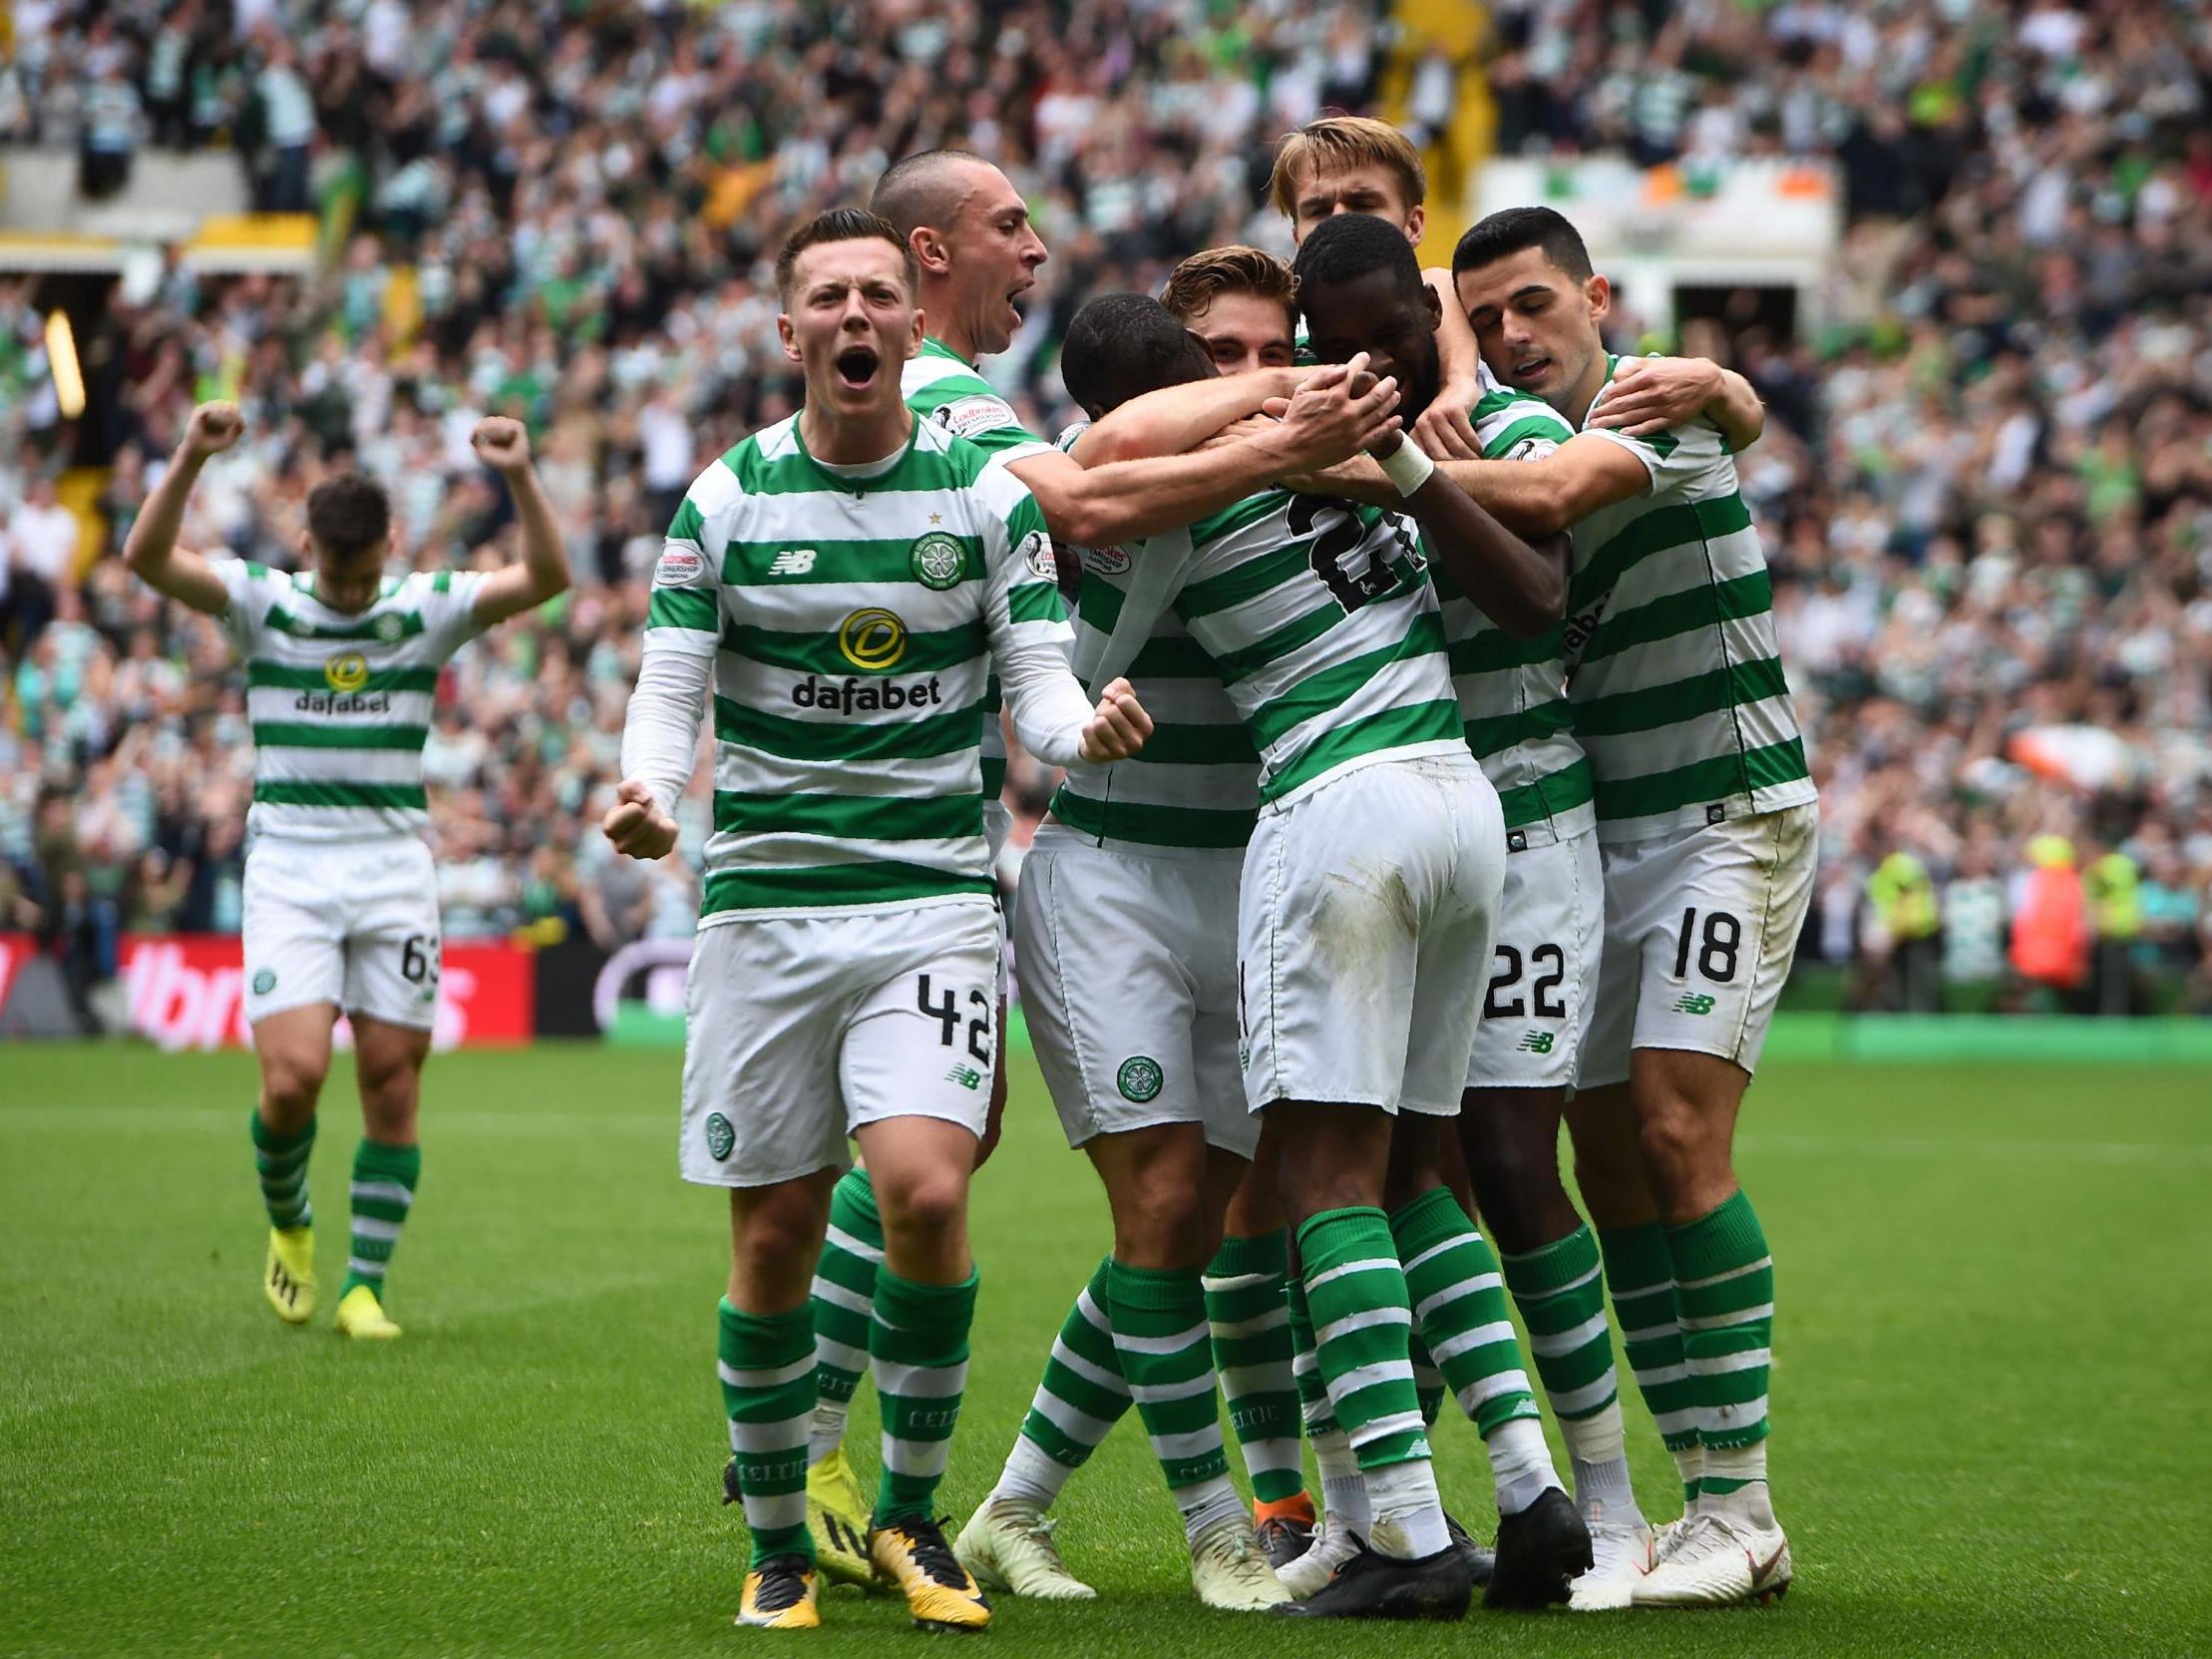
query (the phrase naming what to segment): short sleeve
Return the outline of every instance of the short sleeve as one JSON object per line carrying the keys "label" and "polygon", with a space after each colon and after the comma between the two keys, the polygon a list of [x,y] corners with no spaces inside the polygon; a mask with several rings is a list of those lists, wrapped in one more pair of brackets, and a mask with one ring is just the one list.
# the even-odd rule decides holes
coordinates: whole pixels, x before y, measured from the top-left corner
{"label": "short sleeve", "polygon": [[442,654],[451,654],[485,630],[475,617],[476,607],[490,573],[467,571],[442,571],[431,577],[423,601],[425,628]]}
{"label": "short sleeve", "polygon": [[994,633],[1005,627],[1005,642],[1016,646],[1047,642],[1069,643],[1073,635],[1058,589],[1052,544],[1042,513],[1032,493],[1004,468],[992,467],[979,476],[975,488],[986,497],[981,529],[988,574],[988,622]]}
{"label": "short sleeve", "polygon": [[270,600],[270,574],[264,566],[241,559],[217,558],[209,561],[209,566],[223,586],[226,596],[226,609],[219,622],[226,634],[241,653],[250,653],[258,633]]}
{"label": "short sleeve", "polygon": [[1054,447],[1022,426],[1012,406],[988,388],[955,394],[928,411],[924,418],[952,437],[962,439],[983,450],[1000,462],[1017,461]]}
{"label": "short sleeve", "polygon": [[[710,657],[718,645],[720,629],[720,574],[718,561],[709,556],[708,515],[718,504],[702,501],[698,483],[675,513],[653,572],[646,623],[646,645]],[[718,470],[729,476],[718,464],[701,482]]]}
{"label": "short sleeve", "polygon": [[1635,438],[1619,430],[1592,427],[1587,423],[1600,412],[1616,381],[1610,377],[1585,418],[1584,433],[1616,444],[1636,455],[1645,465],[1649,479],[1646,495],[1659,494],[1695,480],[1727,453],[1718,429],[1701,416],[1668,430]]}

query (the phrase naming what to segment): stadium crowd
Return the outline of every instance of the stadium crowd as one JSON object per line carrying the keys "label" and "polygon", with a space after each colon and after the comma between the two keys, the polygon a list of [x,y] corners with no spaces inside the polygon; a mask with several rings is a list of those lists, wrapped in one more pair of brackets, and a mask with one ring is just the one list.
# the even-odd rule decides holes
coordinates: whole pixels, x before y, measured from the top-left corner
{"label": "stadium crowd", "polygon": [[[101,546],[87,550],[52,495],[65,438],[27,282],[0,280],[0,924],[40,925],[100,962],[120,929],[234,930],[250,764],[240,684],[215,628],[137,588],[113,553],[196,398],[237,397],[250,433],[202,482],[185,542],[291,564],[306,490],[330,469],[359,464],[390,483],[410,559],[431,568],[505,560],[514,524],[466,437],[482,412],[526,417],[569,538],[576,590],[455,663],[427,755],[449,933],[581,927],[602,943],[691,928],[688,877],[611,858],[587,827],[612,773],[658,532],[704,460],[791,406],[764,254],[797,216],[862,196],[892,157],[957,141],[1009,166],[1052,252],[1012,350],[983,367],[1040,431],[1067,414],[1052,363],[1067,316],[1100,287],[1153,287],[1175,256],[1214,240],[1289,245],[1264,197],[1272,138],[1325,106],[1373,108],[1389,33],[1367,3],[1006,0],[530,6],[514,0],[74,4],[25,0],[0,82],[0,139],[93,144],[101,121],[164,144],[231,144],[256,179],[352,221],[351,243],[325,279],[199,278],[174,263],[149,295],[114,301],[86,360],[118,390]],[[1788,152],[1835,158],[1851,224],[1815,333],[1698,322],[1674,345],[1740,366],[1769,403],[1768,434],[1744,467],[1775,574],[1781,641],[1825,801],[1821,891],[1805,950],[1859,964],[1862,1001],[1910,1001],[1888,959],[1935,912],[1947,979],[2003,979],[2006,919],[2054,860],[2106,878],[2086,902],[2127,959],[2212,1008],[2212,41],[2188,0],[1786,0],[1774,6],[1498,0],[1487,68],[1508,153],[1627,151],[1651,165]],[[1034,814],[1046,780],[1017,765],[1010,785]],[[2114,853],[2133,871],[2127,903],[2109,902]]]}

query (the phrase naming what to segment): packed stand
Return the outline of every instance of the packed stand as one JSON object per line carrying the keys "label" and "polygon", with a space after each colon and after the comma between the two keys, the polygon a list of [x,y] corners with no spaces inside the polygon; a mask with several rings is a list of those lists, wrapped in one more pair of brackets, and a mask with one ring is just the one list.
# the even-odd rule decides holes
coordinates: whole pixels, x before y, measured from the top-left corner
{"label": "packed stand", "polygon": [[[1043,431],[1066,411],[1051,364],[1066,317],[1099,287],[1152,287],[1175,256],[1212,240],[1288,241],[1262,198],[1271,138],[1325,105],[1369,106],[1382,50],[1373,6],[1148,4],[574,6],[558,21],[522,4],[215,5],[18,6],[15,60],[0,75],[0,137],[85,144],[102,86],[133,88],[150,142],[230,145],[265,194],[297,125],[286,69],[313,91],[309,194],[359,230],[324,283],[168,275],[146,304],[113,306],[100,352],[123,390],[106,518],[113,547],[195,397],[239,395],[252,438],[205,479],[192,536],[288,564],[305,492],[326,467],[360,463],[391,482],[413,560],[439,566],[506,557],[505,499],[466,446],[477,413],[525,415],[570,538],[578,590],[546,616],[478,644],[454,668],[429,756],[452,934],[555,920],[608,941],[689,927],[683,875],[622,868],[581,831],[609,777],[657,532],[699,464],[791,404],[762,257],[795,217],[864,193],[892,156],[956,141],[1007,163],[1053,251],[1019,337],[985,369]],[[1855,1000],[1900,1007],[2003,981],[2007,999],[2105,1001],[2114,958],[2148,975],[2126,993],[2212,1004],[2212,45],[2185,4],[1609,6],[1586,0],[1499,0],[1490,73],[1507,153],[1624,150],[1649,163],[1796,152],[1836,159],[1852,219],[1845,253],[1808,338],[1697,324],[1678,345],[1736,361],[1769,400],[1769,433],[1744,470],[1769,538],[1783,643],[1826,802],[1822,895],[1806,950],[1848,964]],[[44,485],[61,432],[27,293],[1,293],[0,500],[8,501],[10,715],[0,739],[0,901],[139,926],[233,927],[246,756],[238,694],[211,629],[140,594],[112,559],[75,595]],[[2033,836],[2064,838],[2083,940],[2077,977],[2019,974],[2008,935],[2038,885]],[[1940,939],[1937,974],[1905,973],[1903,942]]]}

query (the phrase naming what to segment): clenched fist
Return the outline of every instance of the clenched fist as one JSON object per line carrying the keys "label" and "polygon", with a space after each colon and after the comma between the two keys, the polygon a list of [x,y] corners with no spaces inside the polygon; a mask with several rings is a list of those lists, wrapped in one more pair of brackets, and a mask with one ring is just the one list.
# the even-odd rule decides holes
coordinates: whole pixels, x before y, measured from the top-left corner
{"label": "clenched fist", "polygon": [[191,413],[180,447],[190,459],[203,461],[232,447],[243,434],[242,414],[235,402],[213,401],[198,405]]}
{"label": "clenched fist", "polygon": [[479,421],[472,433],[471,443],[480,458],[504,475],[511,476],[529,468],[532,455],[527,428],[519,421],[505,416],[489,416]]}
{"label": "clenched fist", "polygon": [[602,832],[620,854],[648,861],[661,859],[674,849],[679,834],[674,820],[660,807],[651,790],[638,780],[623,780],[616,789],[617,801],[602,818]]}
{"label": "clenched fist", "polygon": [[1117,678],[1108,685],[1081,737],[1078,753],[1087,764],[1104,764],[1131,758],[1141,750],[1153,729],[1153,722],[1137,699],[1127,678]]}

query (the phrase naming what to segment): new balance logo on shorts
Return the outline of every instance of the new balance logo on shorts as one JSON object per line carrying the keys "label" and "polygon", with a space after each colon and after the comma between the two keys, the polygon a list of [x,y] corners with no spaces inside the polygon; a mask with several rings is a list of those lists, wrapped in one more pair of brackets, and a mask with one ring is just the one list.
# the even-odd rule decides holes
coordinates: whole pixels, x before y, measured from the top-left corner
{"label": "new balance logo on shorts", "polygon": [[811,548],[790,549],[777,555],[770,566],[768,574],[773,577],[788,576],[803,576],[811,573],[817,558],[817,550]]}
{"label": "new balance logo on shorts", "polygon": [[1555,1034],[1543,1031],[1532,1030],[1525,1033],[1517,1045],[1518,1050],[1541,1054],[1550,1054],[1555,1046]]}
{"label": "new balance logo on shorts", "polygon": [[982,1074],[976,1069],[956,1064],[946,1073],[946,1079],[970,1090],[977,1089],[982,1079]]}
{"label": "new balance logo on shorts", "polygon": [[1708,1015],[1715,1006],[1715,998],[1706,994],[1688,993],[1681,996],[1673,1007],[1672,1012],[1696,1016]]}

